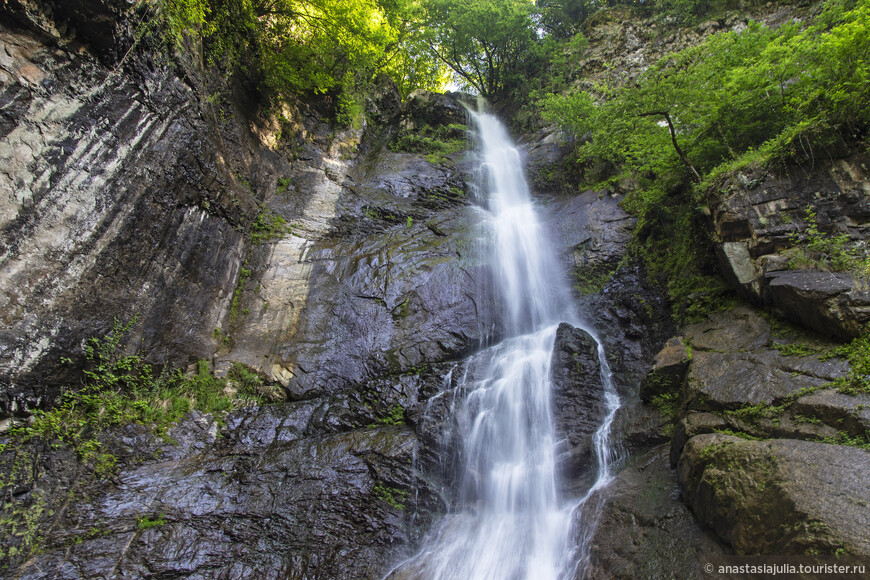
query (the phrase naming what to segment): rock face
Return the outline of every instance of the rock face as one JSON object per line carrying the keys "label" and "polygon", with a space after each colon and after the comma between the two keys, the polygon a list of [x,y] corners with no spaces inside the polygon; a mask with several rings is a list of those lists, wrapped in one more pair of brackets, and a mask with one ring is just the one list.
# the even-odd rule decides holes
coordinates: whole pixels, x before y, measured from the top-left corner
{"label": "rock face", "polygon": [[[183,573],[193,578],[355,578],[380,576],[385,564],[402,556],[404,547],[419,535],[419,525],[427,523],[427,510],[438,503],[424,485],[417,491],[411,463],[417,437],[404,425],[342,431],[329,420],[345,413],[338,401],[314,400],[233,413],[221,429],[212,418],[195,413],[169,432],[176,444],[167,444],[130,425],[117,439],[113,449],[125,464],[114,481],[91,482],[85,473],[57,482],[70,491],[38,487],[32,491],[49,504],[68,495],[71,502],[52,517],[39,554],[17,569],[19,578],[119,576],[137,577]],[[54,473],[75,472],[75,457],[47,457],[43,460],[61,461],[50,466]],[[422,517],[409,527],[412,510]]]}
{"label": "rock face", "polygon": [[[445,509],[437,474],[424,483],[418,471],[429,455],[417,447],[436,436],[420,418],[455,362],[499,330],[489,322],[490,300],[481,282],[487,273],[471,243],[477,223],[467,206],[465,151],[435,159],[385,148],[399,126],[413,126],[424,112],[427,125],[464,123],[462,107],[451,97],[421,93],[403,110],[394,86],[384,82],[367,106],[379,125],[366,131],[332,127],[302,103],[282,111],[283,122],[248,114],[231,99],[216,105],[203,97],[215,81],[191,64],[156,65],[145,40],[120,61],[130,44],[127,2],[70,2],[52,13],[48,3],[11,2],[1,8],[29,29],[0,25],[2,102],[0,161],[0,318],[0,418],[45,405],[63,384],[79,385],[83,341],[139,314],[126,343],[154,363],[183,367],[197,359],[211,360],[220,374],[240,362],[299,401],[236,411],[219,424],[216,418],[194,414],[169,431],[170,445],[136,425],[103,434],[103,446],[119,460],[112,480],[92,477],[69,448],[32,445],[25,456],[8,447],[0,456],[15,500],[2,508],[21,527],[4,529],[1,562],[21,578],[183,574],[196,578],[280,577],[337,578],[380,577],[392,563],[408,555],[433,517]],[[64,30],[99,13],[112,26],[69,43]],[[258,216],[280,216],[287,224],[274,234],[255,238]],[[28,560],[35,538],[31,526],[39,526],[39,555]],[[25,470],[15,463],[22,456],[33,459]]]}
{"label": "rock face", "polygon": [[129,338],[156,362],[186,363],[191,359],[210,357],[214,349],[213,329],[220,328],[241,266],[246,215],[254,209],[254,198],[233,171],[258,184],[281,163],[257,147],[246,147],[230,127],[227,133],[230,145],[239,144],[235,154],[221,150],[210,122],[196,107],[193,89],[168,69],[152,69],[140,53],[127,62],[138,74],[114,74],[86,49],[69,44],[51,47],[51,40],[4,24],[0,30],[3,46],[0,80],[3,102],[0,186],[0,307],[3,328],[0,332],[0,413],[21,412],[46,402],[68,378],[70,370],[57,362],[62,354],[79,360],[81,340],[107,333],[114,317],[126,322],[138,314],[139,323]]}
{"label": "rock face", "polygon": [[636,454],[610,485],[590,557],[592,563],[587,577],[628,579],[645,578],[697,578],[703,565],[711,556],[726,553],[725,548],[709,534],[699,529],[691,512],[683,503],[677,500],[679,488],[669,464],[666,451],[662,445],[648,451]]}
{"label": "rock face", "polygon": [[[844,236],[853,243],[866,241],[870,232],[867,227],[870,207],[867,197],[870,192],[870,158],[862,153],[835,160],[824,160],[809,173],[797,166],[767,173],[754,168],[730,176],[713,192],[712,223],[718,242],[718,255],[724,271],[743,295],[757,303],[771,306],[785,317],[825,335],[843,338],[858,336],[865,330],[870,319],[870,292],[849,272],[834,273],[818,271],[818,265],[797,263],[788,254],[816,239],[830,239],[835,236]],[[843,255],[841,262],[854,262],[857,268],[857,259]],[[790,263],[806,269],[788,270]],[[807,214],[807,207],[813,211],[812,217]]]}
{"label": "rock face", "polygon": [[[371,125],[364,130],[333,127],[302,102],[281,112],[282,120],[258,117],[233,99],[215,105],[205,95],[245,94],[245,86],[225,86],[190,62],[159,64],[145,41],[134,48],[128,0],[9,0],[0,9],[0,273],[0,423],[49,403],[60,387],[79,385],[83,341],[139,314],[126,345],[155,363],[182,366],[206,358],[222,373],[240,362],[286,392],[287,402],[233,411],[222,419],[193,412],[161,438],[135,424],[101,434],[101,444],[119,460],[113,478],[96,478],[69,447],[31,441],[24,456],[11,447],[0,451],[4,498],[0,558],[13,577],[376,578],[414,551],[431,522],[448,509],[460,449],[451,439],[454,404],[465,395],[468,354],[501,336],[483,247],[472,243],[480,224],[470,208],[465,152],[435,156],[396,150],[397,134],[428,128],[454,139],[466,117],[458,96],[417,92],[403,105],[394,86],[383,80],[365,106]],[[563,195],[547,185],[547,166],[563,159],[565,146],[546,130],[527,145],[527,158],[538,181],[544,224],[573,280],[587,326],[602,340],[623,406],[614,423],[622,464],[603,495],[589,563],[591,577],[693,576],[703,556],[728,551],[806,551],[867,553],[866,487],[859,475],[868,467],[867,451],[818,441],[853,441],[870,430],[870,395],[848,396],[823,386],[848,371],[843,362],[785,355],[783,340],[752,309],[740,308],[684,330],[685,341],[664,342],[675,334],[666,303],[638,264],[624,258],[634,223],[612,191]],[[746,294],[823,333],[852,337],[869,317],[864,293],[848,275],[787,271],[780,253],[796,229],[777,216],[800,216],[807,193],[818,190],[819,225],[862,238],[868,217],[865,159],[858,156],[827,165],[804,182],[799,174],[736,177],[712,211],[724,263]],[[551,368],[565,492],[578,495],[589,487],[591,436],[603,417],[602,370],[596,343],[587,332],[564,324],[558,330]],[[657,55],[685,46],[714,29],[740,27],[736,19],[653,41],[654,32],[602,16],[591,36],[618,29],[618,40],[584,55],[587,80],[631,81]],[[666,394],[680,397],[676,423],[661,409],[641,403]],[[280,216],[287,227],[266,236],[251,236],[259,217]],[[677,489],[709,534],[696,527]],[[773,441],[734,439],[722,431]],[[604,68],[618,54],[622,64]]]}

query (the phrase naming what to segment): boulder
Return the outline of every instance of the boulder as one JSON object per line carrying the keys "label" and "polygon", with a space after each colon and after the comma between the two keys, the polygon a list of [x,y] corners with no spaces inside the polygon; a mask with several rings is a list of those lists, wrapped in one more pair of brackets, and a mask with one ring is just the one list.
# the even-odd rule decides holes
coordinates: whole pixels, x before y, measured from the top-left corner
{"label": "boulder", "polygon": [[728,311],[716,313],[704,322],[690,325],[684,329],[686,338],[692,345],[693,355],[683,390],[682,403],[686,409],[697,411],[728,411],[751,405],[769,405],[779,402],[804,389],[817,389],[846,373],[848,367],[844,361],[836,359],[820,360],[818,356],[795,357],[782,355],[771,338],[770,324],[750,307],[742,306]]}
{"label": "boulder", "polygon": [[657,354],[652,367],[642,382],[640,388],[640,397],[645,402],[649,402],[656,396],[666,393],[674,393],[678,392],[685,378],[690,363],[690,354],[681,337],[675,337],[668,340],[662,350]]}
{"label": "boulder", "polygon": [[803,389],[818,388],[828,383],[826,379],[808,375],[796,374],[777,365],[780,357],[774,352],[748,353],[726,353],[695,351],[683,391],[683,403],[689,410],[710,411],[735,410],[748,405],[773,404]]}
{"label": "boulder", "polygon": [[585,473],[594,471],[594,460],[592,452],[592,437],[606,414],[606,404],[597,344],[586,331],[561,322],[557,330],[551,362],[551,377],[553,384],[552,406],[557,439],[563,440],[556,463],[562,466],[565,477],[571,480]]}
{"label": "boulder", "polygon": [[640,578],[697,578],[699,562],[712,556],[727,553],[725,548],[697,526],[689,509],[680,501],[675,471],[669,468],[666,446],[658,446],[631,458],[607,489],[597,527],[591,542],[590,567],[585,577],[633,580]]}
{"label": "boulder", "polygon": [[697,323],[688,325],[684,330],[685,337],[693,349],[720,352],[741,352],[754,350],[767,344],[770,338],[770,324],[755,310],[746,306],[739,306],[730,310],[714,313],[707,320]]}
{"label": "boulder", "polygon": [[770,303],[789,319],[823,335],[846,338],[861,335],[867,328],[867,324],[870,319],[870,292],[859,288],[851,275],[809,271],[789,271],[766,274],[767,288],[766,294]]}
{"label": "boulder", "polygon": [[721,434],[707,434],[690,438],[683,450],[679,462],[679,477],[685,499],[699,521],[740,554],[826,554],[843,553],[862,556],[870,556],[870,490],[866,476],[870,467],[870,451],[853,447],[785,439],[753,441]]}

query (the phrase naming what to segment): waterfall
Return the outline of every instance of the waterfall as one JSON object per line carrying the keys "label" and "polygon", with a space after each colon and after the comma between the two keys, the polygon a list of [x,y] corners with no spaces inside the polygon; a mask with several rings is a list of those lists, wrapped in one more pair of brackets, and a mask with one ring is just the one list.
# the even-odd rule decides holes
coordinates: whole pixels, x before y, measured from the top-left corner
{"label": "waterfall", "polygon": [[[486,113],[472,113],[479,161],[477,184],[484,224],[489,233],[495,292],[501,308],[506,339],[471,357],[455,388],[466,395],[455,406],[456,440],[461,441],[456,509],[437,525],[418,554],[396,567],[387,578],[456,579],[540,579],[570,577],[582,573],[588,551],[587,546],[598,511],[589,500],[609,482],[611,457],[609,429],[619,402],[606,373],[608,414],[594,439],[599,475],[591,491],[578,501],[559,497],[551,401],[550,360],[559,321],[580,324],[572,308],[568,286],[542,230],[525,179],[520,156],[498,118]],[[599,345],[599,358],[606,372],[606,359]]]}

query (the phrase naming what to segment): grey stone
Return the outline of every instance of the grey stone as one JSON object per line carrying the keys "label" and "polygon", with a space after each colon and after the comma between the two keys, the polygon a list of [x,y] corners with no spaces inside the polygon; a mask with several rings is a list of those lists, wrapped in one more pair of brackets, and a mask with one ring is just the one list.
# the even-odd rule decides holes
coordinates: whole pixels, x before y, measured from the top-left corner
{"label": "grey stone", "polygon": [[551,378],[553,385],[553,415],[557,438],[565,442],[559,451],[556,462],[563,468],[565,479],[572,480],[594,471],[595,466],[592,451],[592,437],[606,414],[606,404],[596,342],[587,332],[562,322],[558,327],[551,362]]}
{"label": "grey stone", "polygon": [[645,402],[649,402],[653,397],[667,393],[677,393],[681,388],[689,366],[690,356],[687,348],[683,342],[682,337],[675,337],[670,339],[656,356],[653,366],[647,374],[640,386],[640,397]]}
{"label": "grey stone", "polygon": [[784,439],[768,441],[752,441],[720,434],[691,437],[683,450],[679,465],[680,482],[687,502],[692,508],[698,520],[741,554],[832,554],[843,550],[846,554],[870,556],[870,490],[865,475],[870,467],[870,451],[851,447]]}

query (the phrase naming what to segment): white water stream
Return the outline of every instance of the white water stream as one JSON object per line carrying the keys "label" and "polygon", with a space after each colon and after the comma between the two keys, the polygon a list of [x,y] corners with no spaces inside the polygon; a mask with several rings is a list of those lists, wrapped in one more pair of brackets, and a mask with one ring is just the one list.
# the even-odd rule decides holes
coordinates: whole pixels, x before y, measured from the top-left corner
{"label": "white water stream", "polygon": [[493,115],[473,112],[480,164],[479,185],[485,204],[485,221],[492,238],[495,287],[504,310],[503,324],[508,338],[472,357],[456,392],[469,392],[454,408],[459,438],[462,443],[457,511],[447,515],[425,541],[422,551],[392,571],[388,578],[479,580],[547,579],[583,577],[588,560],[588,545],[600,510],[599,491],[611,481],[610,425],[619,404],[599,341],[599,354],[606,389],[607,414],[593,441],[598,470],[596,481],[584,498],[560,498],[558,490],[555,437],[551,405],[550,361],[558,322],[563,320],[582,327],[571,305],[567,285],[539,223],[523,171],[521,159],[502,124]]}

